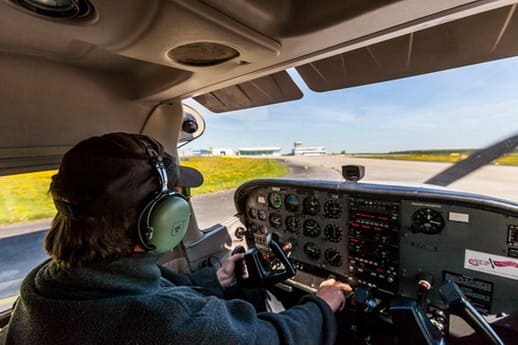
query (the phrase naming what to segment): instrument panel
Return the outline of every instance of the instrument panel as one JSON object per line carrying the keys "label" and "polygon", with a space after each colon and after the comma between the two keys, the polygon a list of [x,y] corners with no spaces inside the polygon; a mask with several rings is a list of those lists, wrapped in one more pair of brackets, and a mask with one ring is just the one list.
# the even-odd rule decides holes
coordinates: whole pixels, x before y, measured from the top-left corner
{"label": "instrument panel", "polygon": [[[417,297],[417,276],[423,272],[433,275],[437,288],[444,279],[455,280],[473,304],[483,313],[493,313],[518,309],[518,282],[518,242],[518,204],[471,194],[453,192],[445,189],[324,181],[307,181],[283,179],[250,181],[236,190],[235,201],[239,216],[251,234],[249,244],[266,251],[266,237],[271,231],[279,235],[281,242],[290,244],[290,258],[297,270],[297,275],[286,283],[311,292],[317,289],[320,282],[331,277],[356,286],[368,286],[388,294]],[[431,302],[440,307],[442,303],[436,289],[432,289]],[[497,263],[506,267],[490,268]],[[486,261],[490,263],[487,269],[484,265]]]}

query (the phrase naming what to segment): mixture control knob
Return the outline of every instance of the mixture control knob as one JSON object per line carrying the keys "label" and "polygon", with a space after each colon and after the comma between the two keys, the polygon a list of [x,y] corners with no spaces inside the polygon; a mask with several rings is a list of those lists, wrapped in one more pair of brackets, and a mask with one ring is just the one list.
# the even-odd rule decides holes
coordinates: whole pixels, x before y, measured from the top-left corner
{"label": "mixture control knob", "polygon": [[394,278],[390,276],[386,279],[389,284],[392,284],[394,282]]}

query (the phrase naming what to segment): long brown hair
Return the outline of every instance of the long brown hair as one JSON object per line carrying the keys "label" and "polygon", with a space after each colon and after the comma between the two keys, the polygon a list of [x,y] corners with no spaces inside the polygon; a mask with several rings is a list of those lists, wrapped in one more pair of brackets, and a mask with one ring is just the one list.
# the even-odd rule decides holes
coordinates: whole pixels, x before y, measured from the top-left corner
{"label": "long brown hair", "polygon": [[121,257],[128,256],[133,253],[136,242],[136,225],[137,213],[134,208],[122,213],[96,217],[76,217],[68,216],[58,212],[45,239],[45,248],[49,255],[63,267],[70,268],[82,266],[94,263],[111,261]]}

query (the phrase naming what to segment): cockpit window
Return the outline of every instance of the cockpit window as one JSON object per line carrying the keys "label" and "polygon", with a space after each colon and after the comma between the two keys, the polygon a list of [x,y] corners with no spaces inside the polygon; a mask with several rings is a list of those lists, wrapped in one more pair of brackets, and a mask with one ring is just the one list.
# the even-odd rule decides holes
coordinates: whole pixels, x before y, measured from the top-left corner
{"label": "cockpit window", "polygon": [[[233,148],[270,146],[279,148],[280,153],[302,165],[324,166],[339,171],[343,164],[360,164],[366,166],[365,181],[387,181],[409,183],[422,183],[454,163],[464,159],[472,153],[518,132],[517,116],[518,102],[514,96],[518,90],[518,58],[509,58],[445,71],[364,86],[322,93],[312,92],[294,70],[288,71],[305,95],[302,100],[259,108],[214,115],[203,108],[209,130],[192,148],[200,150],[212,146]],[[469,192],[489,195],[518,202],[518,191],[512,188],[518,184],[518,148],[503,157],[454,183],[448,187]],[[189,101],[199,107],[199,103]]]}

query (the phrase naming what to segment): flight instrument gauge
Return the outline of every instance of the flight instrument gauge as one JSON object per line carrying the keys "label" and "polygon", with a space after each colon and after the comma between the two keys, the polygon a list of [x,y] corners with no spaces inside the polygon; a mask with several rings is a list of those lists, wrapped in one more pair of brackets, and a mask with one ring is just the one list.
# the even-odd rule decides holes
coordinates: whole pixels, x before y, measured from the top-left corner
{"label": "flight instrument gauge", "polygon": [[258,210],[257,215],[259,219],[264,221],[265,220],[266,220],[268,216],[267,217],[267,212],[264,210]]}
{"label": "flight instrument gauge", "polygon": [[429,208],[421,208],[414,212],[412,216],[412,223],[411,230],[414,232],[421,232],[425,234],[437,234],[443,229],[445,224],[442,215],[437,211],[433,209]]}
{"label": "flight instrument gauge", "polygon": [[341,204],[336,200],[329,200],[324,203],[323,209],[324,207],[324,213],[325,217],[335,219],[339,219],[343,212]]}
{"label": "flight instrument gauge", "polygon": [[320,202],[316,197],[310,196],[311,197],[306,197],[303,202],[303,212],[308,215],[315,216],[320,212],[320,208],[321,208]]}
{"label": "flight instrument gauge", "polygon": [[330,248],[325,251],[324,256],[327,262],[331,265],[337,267],[341,266],[343,263],[343,257],[336,249]]}
{"label": "flight instrument gauge", "polygon": [[251,207],[248,211],[249,216],[254,219],[257,218],[257,209],[252,208]]}
{"label": "flight instrument gauge", "polygon": [[326,240],[333,242],[339,242],[343,237],[343,230],[338,225],[334,224],[327,224],[324,229],[324,233]]}
{"label": "flight instrument gauge", "polygon": [[273,213],[273,214],[270,215],[270,220],[269,218],[270,223],[274,228],[279,229],[281,228],[283,224],[283,220],[281,215]]}
{"label": "flight instrument gauge", "polygon": [[304,251],[306,255],[313,259],[317,259],[320,258],[321,254],[321,251],[318,245],[313,242],[307,242],[304,246]]}
{"label": "flight instrument gauge", "polygon": [[271,207],[275,209],[279,209],[282,205],[282,197],[279,193],[275,192],[271,192],[273,193],[270,193],[268,198],[270,203]]}
{"label": "flight instrument gauge", "polygon": [[317,237],[320,235],[321,231],[319,223],[315,220],[313,219],[309,219],[304,222],[303,227],[303,233],[305,236],[312,237]]}
{"label": "flight instrument gauge", "polygon": [[298,233],[300,229],[300,220],[296,217],[291,216],[286,218],[286,230],[293,233]]}
{"label": "flight instrument gauge", "polygon": [[299,197],[293,194],[289,194],[286,198],[285,200],[286,208],[288,211],[295,212],[298,210],[301,203]]}

